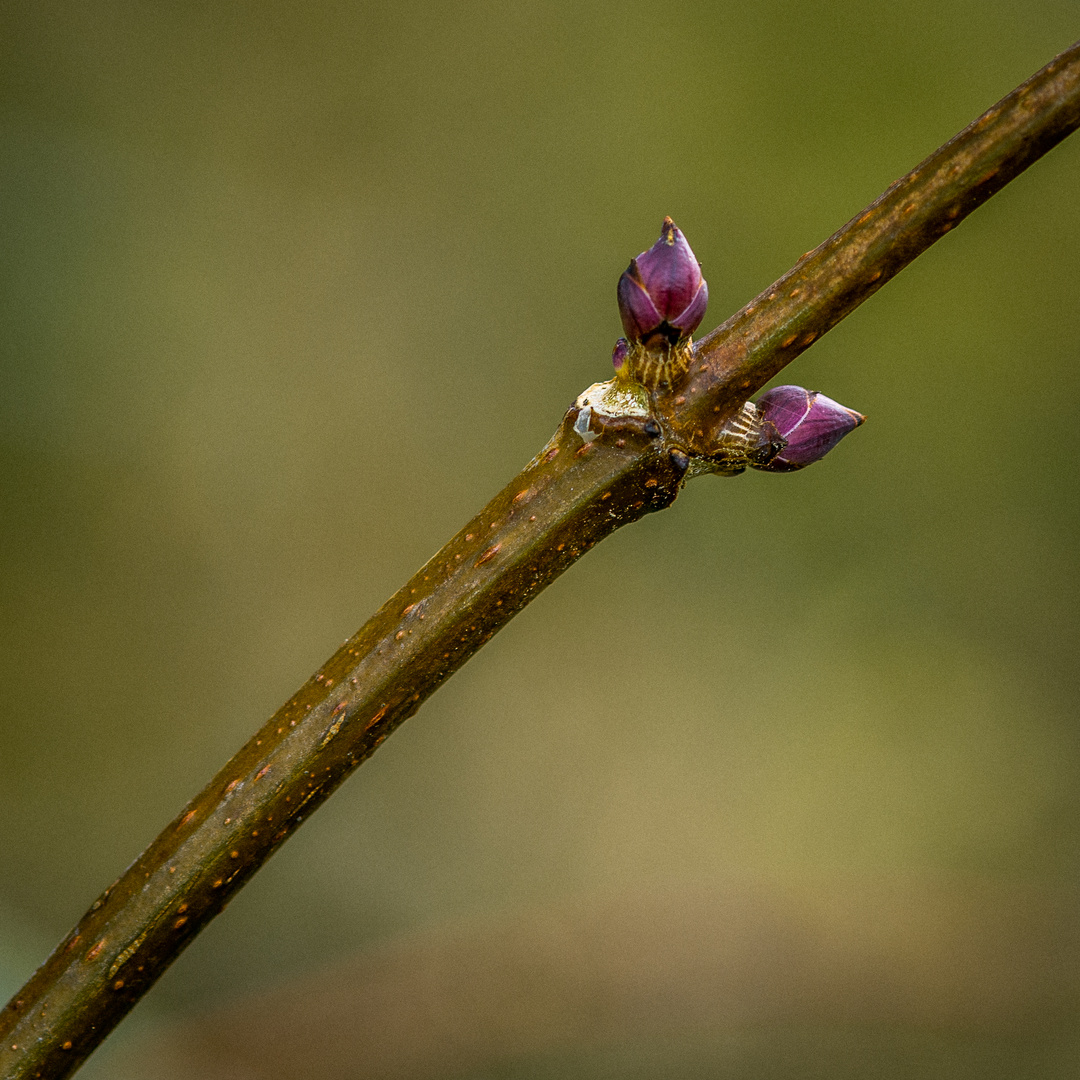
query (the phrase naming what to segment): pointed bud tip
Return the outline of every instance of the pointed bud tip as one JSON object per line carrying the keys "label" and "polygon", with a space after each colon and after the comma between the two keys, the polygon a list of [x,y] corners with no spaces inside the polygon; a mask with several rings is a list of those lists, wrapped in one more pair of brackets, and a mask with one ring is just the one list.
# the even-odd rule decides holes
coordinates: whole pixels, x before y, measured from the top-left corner
{"label": "pointed bud tip", "polygon": [[762,418],[771,421],[786,442],[786,447],[763,469],[778,472],[798,470],[819,460],[845,436],[865,421],[864,415],[841,405],[823,394],[795,386],[780,386],[769,390],[758,399],[757,408]]}

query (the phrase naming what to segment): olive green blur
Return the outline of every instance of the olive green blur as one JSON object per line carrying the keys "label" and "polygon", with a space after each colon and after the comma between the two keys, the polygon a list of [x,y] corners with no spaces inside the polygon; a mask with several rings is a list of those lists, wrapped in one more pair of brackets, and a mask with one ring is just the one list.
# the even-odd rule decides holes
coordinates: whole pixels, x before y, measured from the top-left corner
{"label": "olive green blur", "polygon": [[[702,261],[711,301],[701,333],[721,322],[901,175],[1080,35],[1080,2],[628,4],[95,3],[8,4],[0,27],[0,999],[14,991],[90,904],[276,707],[544,444],[577,392],[610,374],[618,276],[671,215]],[[252,1056],[253,1080],[310,1075],[325,1080],[561,1080],[1073,1077],[1080,1048],[1077,875],[1080,865],[1080,137],[1073,137],[992,199],[782,374],[870,417],[825,460],[798,474],[696,479],[669,510],[620,531],[584,558],[481,651],[332,798],[184,955],[80,1075],[96,1080],[205,1080],[258,1021],[286,1032],[298,1002],[325,1009],[301,1071]]]}

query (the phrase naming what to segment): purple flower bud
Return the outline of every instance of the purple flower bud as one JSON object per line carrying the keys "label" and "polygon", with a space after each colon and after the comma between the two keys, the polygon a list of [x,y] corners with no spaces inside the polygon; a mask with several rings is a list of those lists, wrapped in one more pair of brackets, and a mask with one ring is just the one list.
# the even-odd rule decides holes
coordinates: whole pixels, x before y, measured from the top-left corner
{"label": "purple flower bud", "polygon": [[612,354],[612,361],[614,368],[617,373],[621,371],[627,359],[629,352],[629,345],[626,339],[620,337],[616,342]]}
{"label": "purple flower bud", "polygon": [[787,445],[766,464],[753,466],[765,471],[785,472],[798,470],[819,460],[846,435],[864,422],[865,417],[821,394],[795,386],[780,386],[767,391],[756,403],[759,416],[773,424]]}
{"label": "purple flower bud", "polygon": [[671,346],[679,345],[688,338],[701,322],[707,305],[708,291],[697,261],[683,235],[670,219],[665,217],[660,238],[651,248],[634,259],[618,281],[618,300],[622,321],[627,337],[631,342],[649,344],[651,339],[659,338]]}

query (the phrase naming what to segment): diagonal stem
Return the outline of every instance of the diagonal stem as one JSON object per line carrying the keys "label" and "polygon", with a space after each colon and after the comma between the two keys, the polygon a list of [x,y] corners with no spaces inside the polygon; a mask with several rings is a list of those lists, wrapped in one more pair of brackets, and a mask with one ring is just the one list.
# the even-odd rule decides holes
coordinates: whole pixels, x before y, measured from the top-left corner
{"label": "diagonal stem", "polygon": [[911,172],[763,293],[698,344],[689,378],[680,388],[653,396],[654,421],[613,427],[588,443],[573,429],[579,410],[570,409],[552,440],[520,474],[396,594],[281,708],[105,893],[0,1015],[0,1077],[6,1080],[68,1077],[109,1033],[193,938],[304,819],[430,694],[540,591],[593,545],[620,526],[671,504],[684,478],[690,455],[707,453],[719,427],[747,397],[986,199],[1080,125],[1080,43],[1067,50]]}
{"label": "diagonal stem", "polygon": [[889,187],[882,195],[765,290],[698,343],[690,381],[678,391],[687,400],[658,403],[672,427],[691,449],[707,448],[719,427],[734,409],[937,240],[1080,125],[1080,46],[1077,42]]}

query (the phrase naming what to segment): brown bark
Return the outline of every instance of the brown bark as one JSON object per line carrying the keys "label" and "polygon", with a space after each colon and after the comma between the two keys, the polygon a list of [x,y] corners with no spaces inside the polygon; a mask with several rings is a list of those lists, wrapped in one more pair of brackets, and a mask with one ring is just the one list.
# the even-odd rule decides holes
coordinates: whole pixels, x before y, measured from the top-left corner
{"label": "brown bark", "polygon": [[1079,44],[1066,51],[926,160],[766,291],[698,344],[688,377],[679,387],[653,394],[654,421],[615,425],[587,444],[573,429],[578,410],[571,408],[548,447],[423,568],[274,715],[98,901],[0,1015],[0,1075],[5,1079],[67,1077],[91,1053],[185,947],[303,820],[431,693],[544,587],[609,532],[673,502],[693,455],[707,455],[718,428],[745,399],[983,201],[1080,125],[1080,49]]}

